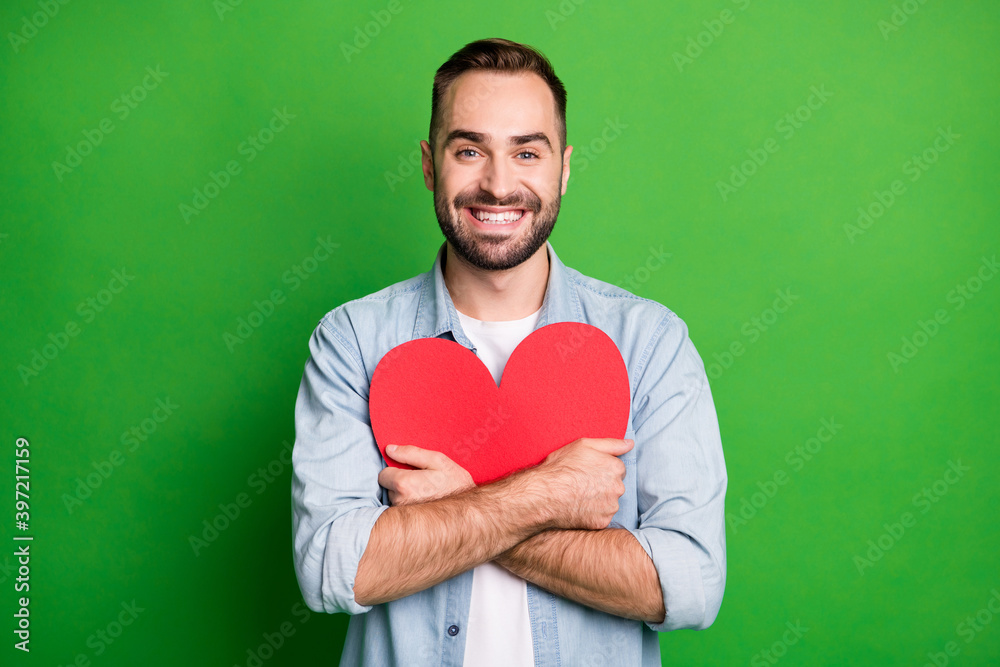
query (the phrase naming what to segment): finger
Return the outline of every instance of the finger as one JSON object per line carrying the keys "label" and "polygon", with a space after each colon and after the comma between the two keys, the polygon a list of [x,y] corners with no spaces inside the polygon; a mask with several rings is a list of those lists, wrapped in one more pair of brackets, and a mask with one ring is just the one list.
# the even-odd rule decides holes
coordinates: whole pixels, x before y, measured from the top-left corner
{"label": "finger", "polygon": [[432,468],[439,469],[443,467],[444,462],[442,458],[447,459],[447,457],[440,452],[411,445],[402,445],[397,447],[390,452],[387,446],[386,452],[392,459],[398,462],[407,464],[421,469]]}
{"label": "finger", "polygon": [[401,471],[395,481],[394,488],[394,504],[409,504],[431,500],[439,496],[440,489],[436,480],[439,474],[437,471],[414,470],[410,471]]}
{"label": "finger", "polygon": [[593,448],[611,455],[619,456],[631,450],[634,445],[634,441],[630,439],[599,438],[597,439],[587,439],[586,443]]}
{"label": "finger", "polygon": [[382,469],[378,475],[377,481],[379,485],[393,493],[396,489],[396,477],[401,470],[402,469],[391,467],[387,467]]}

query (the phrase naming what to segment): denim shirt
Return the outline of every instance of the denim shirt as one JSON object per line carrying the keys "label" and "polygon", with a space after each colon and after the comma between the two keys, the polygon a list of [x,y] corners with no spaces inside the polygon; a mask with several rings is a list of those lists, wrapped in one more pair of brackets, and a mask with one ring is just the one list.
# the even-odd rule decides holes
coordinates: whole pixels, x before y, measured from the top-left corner
{"label": "denim shirt", "polygon": [[[704,629],[714,622],[722,601],[726,575],[724,504],[727,479],[716,413],[703,364],[681,319],[661,304],[585,275],[561,263],[549,242],[545,242],[551,265],[537,328],[556,322],[582,322],[598,327],[617,344],[627,367],[632,403],[624,437],[634,439],[634,448],[620,457],[626,467],[625,490],[610,528],[626,528],[650,557],[657,571],[666,614],[661,624],[629,619],[591,608],[526,582],[535,666],[569,665],[661,665],[658,632],[685,628]],[[437,337],[452,340],[476,352],[463,330],[443,278],[441,263],[446,246],[442,244],[430,271],[336,307],[322,318],[308,342],[311,356],[305,366],[295,408],[292,490],[294,567],[305,602],[313,611],[351,614],[340,665],[462,666],[474,571],[469,570],[410,596],[377,605],[358,605],[353,590],[356,573],[375,521],[389,507],[388,494],[376,478],[385,465],[371,430],[368,403],[370,381],[377,363],[391,348],[416,338]],[[392,568],[392,560],[378,565]]]}

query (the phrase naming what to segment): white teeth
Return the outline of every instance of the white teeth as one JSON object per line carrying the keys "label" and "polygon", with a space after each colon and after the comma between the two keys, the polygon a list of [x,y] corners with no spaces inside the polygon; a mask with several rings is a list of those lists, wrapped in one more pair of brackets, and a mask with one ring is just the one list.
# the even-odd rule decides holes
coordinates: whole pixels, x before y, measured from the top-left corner
{"label": "white teeth", "polygon": [[520,211],[508,211],[500,213],[492,213],[480,210],[471,209],[476,218],[484,222],[498,224],[504,224],[513,221],[519,220],[524,213]]}

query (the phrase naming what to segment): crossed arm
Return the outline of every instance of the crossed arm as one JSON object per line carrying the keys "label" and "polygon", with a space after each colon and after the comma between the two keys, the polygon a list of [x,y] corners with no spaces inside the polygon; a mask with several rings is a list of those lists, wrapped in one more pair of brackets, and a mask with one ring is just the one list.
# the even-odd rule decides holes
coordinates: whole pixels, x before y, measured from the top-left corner
{"label": "crossed arm", "polygon": [[558,595],[614,615],[656,623],[663,622],[665,613],[658,575],[653,563],[641,545],[627,529],[608,528],[598,531],[550,529],[529,537],[493,560],[514,574]]}
{"label": "crossed arm", "polygon": [[[627,529],[607,528],[600,530],[573,530],[550,528],[525,539],[502,553],[492,560],[514,574],[558,595],[599,610],[626,618],[658,623],[664,621],[665,611],[658,573],[652,561],[634,536]],[[473,485],[468,473],[439,453],[407,445],[392,453],[394,460],[416,467],[411,472],[396,468],[385,468],[379,478],[380,483],[387,488],[392,504],[413,504],[459,492]]]}
{"label": "crossed arm", "polygon": [[[667,312],[648,347],[652,352],[644,367],[629,373],[635,380],[632,423],[645,442],[656,442],[659,446],[637,449],[636,471],[639,488],[648,489],[649,514],[640,529],[572,530],[579,526],[567,525],[513,535],[499,545],[495,527],[480,529],[480,534],[494,537],[492,545],[477,539],[473,548],[461,542],[469,532],[459,530],[446,551],[422,527],[419,536],[432,546],[416,555],[435,555],[417,578],[414,589],[394,596],[396,580],[358,587],[366,559],[368,571],[379,572],[378,540],[370,540],[362,550],[352,536],[377,516],[372,534],[394,522],[372,491],[380,486],[388,491],[388,505],[397,505],[391,484],[382,478],[394,471],[412,473],[431,471],[383,467],[375,484],[371,483],[382,457],[373,451],[366,395],[358,389],[368,382],[358,353],[339,330],[351,331],[345,314],[318,327],[309,345],[313,358],[307,363],[296,405],[296,438],[293,483],[296,573],[311,610],[363,612],[367,603],[380,603],[419,591],[490,559],[533,584],[584,605],[624,617],[639,618],[663,631],[681,628],[704,629],[714,622],[721,604],[726,577],[724,500],[727,480],[716,415],[703,366],[689,339],[683,322]],[[458,565],[448,554],[458,544],[474,555]],[[323,579],[361,557],[352,589],[350,572]],[[433,525],[453,529],[462,517],[449,514]],[[418,468],[427,468],[397,452],[391,458]],[[521,503],[527,512],[549,507],[544,503]],[[519,499],[503,497],[500,514]],[[329,540],[334,527],[348,539]],[[495,524],[496,512],[483,515],[487,525]],[[412,521],[403,532],[408,539],[414,539]],[[660,592],[671,604],[665,618]],[[440,578],[428,584],[436,567]],[[330,522],[330,513],[344,520]]]}

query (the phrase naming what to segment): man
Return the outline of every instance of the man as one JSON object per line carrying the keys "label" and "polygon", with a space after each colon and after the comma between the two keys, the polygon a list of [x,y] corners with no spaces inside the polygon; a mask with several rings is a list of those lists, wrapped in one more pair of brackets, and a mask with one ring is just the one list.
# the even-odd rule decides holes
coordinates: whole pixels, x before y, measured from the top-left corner
{"label": "man", "polygon": [[[422,142],[424,176],[445,239],[430,271],[334,309],[316,326],[297,401],[292,493],[296,574],[306,603],[315,611],[352,614],[340,665],[661,665],[657,631],[707,627],[717,618],[725,583],[724,498],[727,480],[716,415],[704,368],[681,320],[664,306],[563,266],[548,241],[569,179],[571,147],[566,144],[565,90],[545,57],[529,47],[500,38],[469,43],[440,67],[435,78],[429,142]],[[536,328],[562,321],[584,322],[604,330],[621,350],[630,380],[631,408],[624,440],[583,438],[559,448],[538,465],[477,487],[464,469],[440,452],[403,445],[387,454],[413,470],[386,466],[372,434],[368,409],[369,382],[378,361],[395,346],[416,338],[437,337],[455,341],[477,354],[499,384],[505,362],[517,343]]]}

